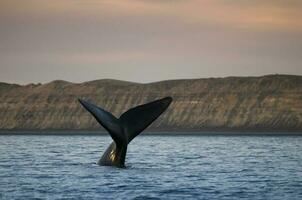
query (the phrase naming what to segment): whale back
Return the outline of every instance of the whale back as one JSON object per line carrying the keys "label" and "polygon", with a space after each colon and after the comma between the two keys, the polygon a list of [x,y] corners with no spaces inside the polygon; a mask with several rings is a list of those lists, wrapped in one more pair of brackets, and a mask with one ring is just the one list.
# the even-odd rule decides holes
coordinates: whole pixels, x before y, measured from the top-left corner
{"label": "whale back", "polygon": [[125,161],[127,149],[127,145],[121,145],[117,146],[115,142],[113,141],[106,150],[103,154],[102,156],[99,160],[97,164],[101,166],[110,166],[125,167]]}

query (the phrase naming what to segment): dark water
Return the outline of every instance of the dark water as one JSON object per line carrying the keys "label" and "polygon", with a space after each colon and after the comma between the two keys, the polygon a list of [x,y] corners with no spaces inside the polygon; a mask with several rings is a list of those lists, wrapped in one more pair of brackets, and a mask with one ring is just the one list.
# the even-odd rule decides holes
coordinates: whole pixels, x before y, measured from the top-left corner
{"label": "dark water", "polygon": [[109,136],[0,136],[0,199],[30,199],[34,198],[53,199],[171,199],[302,199],[302,137],[296,136],[178,136],[138,136],[129,146],[126,162],[127,168],[123,169],[108,167],[101,167],[95,164],[103,151],[109,144],[111,140]]}

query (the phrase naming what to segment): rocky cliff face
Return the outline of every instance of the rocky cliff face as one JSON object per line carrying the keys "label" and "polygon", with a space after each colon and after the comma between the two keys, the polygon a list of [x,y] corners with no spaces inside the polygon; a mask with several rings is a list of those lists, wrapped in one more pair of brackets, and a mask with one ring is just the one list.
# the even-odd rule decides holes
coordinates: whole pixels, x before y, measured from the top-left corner
{"label": "rocky cliff face", "polygon": [[62,81],[55,81],[45,84],[32,84],[23,86],[12,84],[0,83],[0,129],[96,129],[100,126],[89,113],[77,102],[77,97],[93,102],[118,116],[131,107],[166,96],[172,96],[174,101],[164,114],[152,124],[151,129],[172,130],[236,130],[302,130],[302,76],[272,75],[261,77],[238,77],[180,80],[174,80],[143,84],[112,80],[99,80],[78,84]]}

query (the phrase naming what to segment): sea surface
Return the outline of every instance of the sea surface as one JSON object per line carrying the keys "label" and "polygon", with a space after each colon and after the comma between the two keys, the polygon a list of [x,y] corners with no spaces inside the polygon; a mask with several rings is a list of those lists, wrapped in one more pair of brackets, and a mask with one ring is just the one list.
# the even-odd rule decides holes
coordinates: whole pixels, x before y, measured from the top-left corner
{"label": "sea surface", "polygon": [[302,136],[162,136],[158,135],[154,136],[139,136],[130,143],[126,160],[127,168],[123,169],[97,166],[96,162],[112,140],[109,136],[39,136],[35,135],[29,136],[22,135],[14,136],[0,136],[0,199],[130,199],[251,199],[255,200],[259,199],[302,200]]}

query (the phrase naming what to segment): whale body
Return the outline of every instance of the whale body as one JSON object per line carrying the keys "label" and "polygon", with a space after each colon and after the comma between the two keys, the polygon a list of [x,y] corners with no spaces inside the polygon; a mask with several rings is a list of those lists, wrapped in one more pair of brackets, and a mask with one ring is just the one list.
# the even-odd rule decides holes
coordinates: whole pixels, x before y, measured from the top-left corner
{"label": "whale body", "polygon": [[85,100],[78,99],[82,106],[91,113],[98,122],[107,130],[111,137],[112,137],[113,141],[107,149],[97,164],[103,166],[108,166],[125,167],[125,160],[127,151],[127,147],[130,142],[145,129],[163,113],[169,106],[172,101],[172,97],[166,97],[146,104],[140,105],[130,109],[124,113],[118,118],[114,116],[109,112]]}

